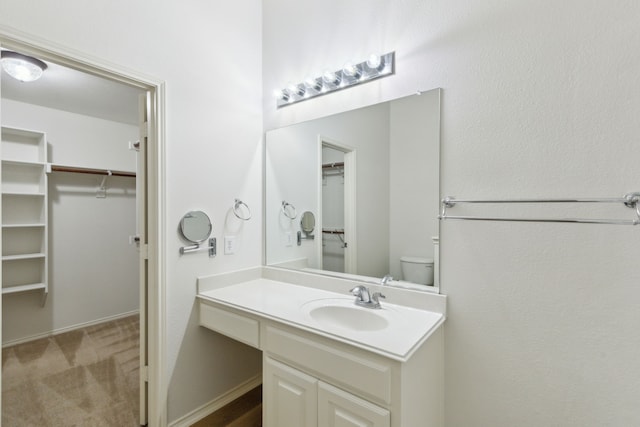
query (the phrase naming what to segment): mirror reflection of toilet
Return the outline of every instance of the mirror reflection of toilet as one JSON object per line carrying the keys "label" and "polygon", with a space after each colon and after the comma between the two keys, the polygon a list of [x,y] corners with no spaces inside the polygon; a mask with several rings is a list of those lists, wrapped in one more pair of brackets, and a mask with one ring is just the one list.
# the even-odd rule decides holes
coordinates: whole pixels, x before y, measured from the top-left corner
{"label": "mirror reflection of toilet", "polygon": [[403,280],[405,281],[423,285],[434,286],[434,260],[427,258],[408,256],[404,256],[400,258]]}

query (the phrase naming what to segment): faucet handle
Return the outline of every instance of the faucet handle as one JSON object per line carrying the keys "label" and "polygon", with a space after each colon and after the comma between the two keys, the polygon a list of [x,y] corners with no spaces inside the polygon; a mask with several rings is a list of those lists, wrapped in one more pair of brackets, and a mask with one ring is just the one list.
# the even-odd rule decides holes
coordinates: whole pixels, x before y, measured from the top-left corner
{"label": "faucet handle", "polygon": [[375,303],[379,303],[379,298],[387,299],[385,298],[387,297],[380,292],[374,292],[371,297],[371,298]]}
{"label": "faucet handle", "polygon": [[359,285],[351,289],[350,291],[354,297],[355,296],[361,300],[364,298],[362,298],[363,286]]}

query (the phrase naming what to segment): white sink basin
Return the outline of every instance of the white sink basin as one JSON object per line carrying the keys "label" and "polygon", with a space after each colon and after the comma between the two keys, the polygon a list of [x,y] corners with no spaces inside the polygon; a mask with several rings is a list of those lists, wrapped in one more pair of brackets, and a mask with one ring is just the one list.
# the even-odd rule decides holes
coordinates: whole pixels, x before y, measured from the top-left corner
{"label": "white sink basin", "polygon": [[316,322],[324,326],[335,327],[357,331],[379,331],[388,327],[389,323],[387,319],[383,314],[383,309],[373,309],[361,307],[355,304],[353,299],[321,299],[308,302],[302,305],[302,310]]}

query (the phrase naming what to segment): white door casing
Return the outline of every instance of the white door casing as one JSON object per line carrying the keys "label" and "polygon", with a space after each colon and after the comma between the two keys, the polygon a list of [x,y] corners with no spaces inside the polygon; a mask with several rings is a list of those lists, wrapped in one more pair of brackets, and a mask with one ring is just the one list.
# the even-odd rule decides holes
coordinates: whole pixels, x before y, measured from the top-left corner
{"label": "white door casing", "polygon": [[139,347],[139,355],[140,373],[139,377],[140,395],[139,399],[140,419],[140,425],[148,425],[148,387],[149,383],[148,372],[148,312],[146,303],[148,298],[148,256],[147,199],[146,195],[147,187],[147,169],[146,165],[148,140],[148,120],[150,104],[150,96],[148,92],[139,96],[139,139],[137,143],[136,197],[137,209],[137,242],[139,254],[139,320],[140,324]]}

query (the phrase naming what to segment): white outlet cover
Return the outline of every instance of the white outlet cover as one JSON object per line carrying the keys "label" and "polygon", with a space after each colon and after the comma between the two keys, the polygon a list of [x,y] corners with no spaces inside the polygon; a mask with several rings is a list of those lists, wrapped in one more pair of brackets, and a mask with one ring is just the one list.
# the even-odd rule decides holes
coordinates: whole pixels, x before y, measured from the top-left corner
{"label": "white outlet cover", "polygon": [[224,239],[224,253],[225,255],[234,254],[236,250],[236,237],[234,236],[225,236]]}

